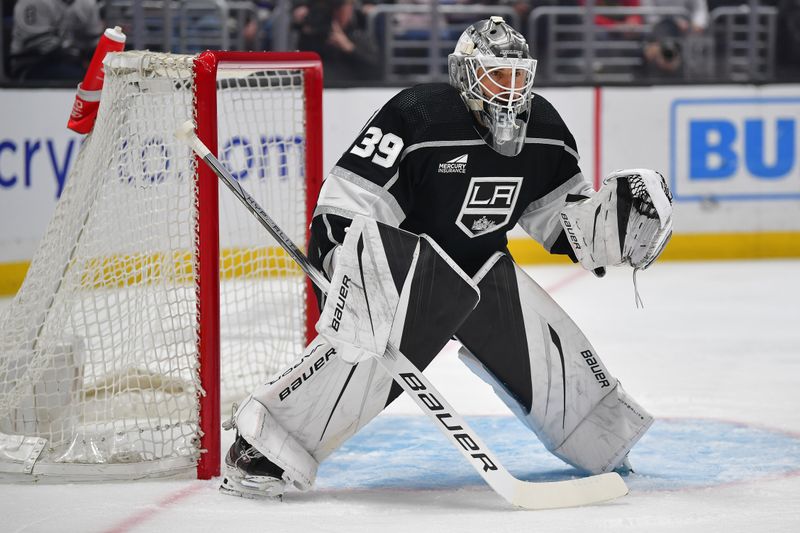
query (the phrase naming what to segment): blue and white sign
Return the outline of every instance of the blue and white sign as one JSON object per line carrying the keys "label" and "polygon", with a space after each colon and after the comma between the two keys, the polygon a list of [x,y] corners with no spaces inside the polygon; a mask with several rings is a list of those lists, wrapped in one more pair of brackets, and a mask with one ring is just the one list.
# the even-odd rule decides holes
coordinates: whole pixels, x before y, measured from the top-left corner
{"label": "blue and white sign", "polygon": [[672,102],[670,118],[670,160],[673,193],[677,201],[698,201],[712,198],[718,200],[777,200],[800,199],[800,106],[800,98],[786,97],[762,98],[681,99]]}

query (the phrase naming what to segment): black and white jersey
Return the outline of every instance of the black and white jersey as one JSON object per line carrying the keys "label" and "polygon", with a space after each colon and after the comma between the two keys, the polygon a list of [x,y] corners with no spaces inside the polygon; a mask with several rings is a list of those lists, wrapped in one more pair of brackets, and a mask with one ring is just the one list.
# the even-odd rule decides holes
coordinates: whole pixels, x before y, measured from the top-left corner
{"label": "black and white jersey", "polygon": [[367,215],[381,222],[418,234],[429,234],[468,274],[473,275],[494,252],[505,250],[507,245],[506,233],[518,223],[551,253],[572,254],[571,249],[563,234],[558,215],[568,194],[590,195],[592,189],[581,173],[574,138],[553,106],[543,97],[534,95],[524,147],[517,156],[509,157],[496,152],[481,139],[473,117],[454,88],[446,84],[425,84],[401,91],[373,116],[324,181],[314,215],[309,255],[315,264],[326,267],[329,252],[344,240],[344,229],[355,214]]}

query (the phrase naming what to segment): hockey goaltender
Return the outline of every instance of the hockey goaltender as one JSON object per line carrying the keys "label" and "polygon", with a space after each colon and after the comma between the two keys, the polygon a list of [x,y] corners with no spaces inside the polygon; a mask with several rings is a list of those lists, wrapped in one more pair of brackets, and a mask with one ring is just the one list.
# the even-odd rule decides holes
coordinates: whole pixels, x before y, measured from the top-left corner
{"label": "hockey goaltender", "polygon": [[[450,84],[423,84],[399,92],[370,119],[324,181],[313,218],[308,259],[331,279],[331,290],[317,327],[319,333],[294,365],[266,381],[241,403],[227,427],[236,429],[236,439],[227,455],[222,492],[245,497],[281,498],[288,483],[304,491],[313,486],[319,464],[394,400],[403,390],[377,361],[391,342],[419,369],[424,369],[453,336],[461,343],[460,359],[487,383],[552,453],[582,471],[593,474],[630,469],[626,456],[654,419],[624,391],[576,325],[533,279],[526,275],[508,254],[506,233],[517,223],[552,254],[565,254],[600,277],[613,264],[645,269],[658,257],[671,234],[672,198],[663,176],[650,169],[620,170],[606,177],[596,193],[579,168],[576,142],[560,115],[546,99],[532,92],[536,64],[523,37],[497,16],[467,27],[449,58]],[[343,311],[346,303],[363,311],[352,316]]]}

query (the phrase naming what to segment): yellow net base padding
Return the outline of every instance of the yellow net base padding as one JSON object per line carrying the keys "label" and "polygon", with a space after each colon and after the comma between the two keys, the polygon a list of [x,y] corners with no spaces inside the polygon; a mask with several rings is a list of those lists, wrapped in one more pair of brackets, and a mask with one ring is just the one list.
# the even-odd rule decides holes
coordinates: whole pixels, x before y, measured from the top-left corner
{"label": "yellow net base padding", "polygon": [[[800,258],[800,232],[772,232],[768,233],[694,234],[674,235],[659,260],[712,260],[786,258]],[[300,275],[301,271],[280,247],[256,249],[224,249],[221,254],[221,279],[247,279],[294,275]],[[161,271],[165,262],[173,272],[178,273],[181,281],[190,282],[192,269],[189,253],[168,259],[161,256],[138,257],[124,256],[113,256],[97,261],[91,278],[84,278],[89,285],[104,286],[100,279],[114,279],[116,283],[122,285],[141,282],[143,272]],[[522,265],[539,264],[569,264],[570,260],[565,256],[548,254],[540,245],[528,238],[516,238],[509,241],[509,249],[517,262]],[[22,284],[30,262],[29,261],[0,263],[0,296],[13,296]]]}
{"label": "yellow net base padding", "polygon": [[[717,260],[740,259],[795,258],[800,258],[800,232],[767,232],[761,233],[699,234],[684,234],[674,235],[658,260]],[[519,238],[509,240],[509,249],[518,264],[567,264],[572,262],[565,256],[551,255],[536,243],[526,238]]]}
{"label": "yellow net base padding", "polygon": [[16,294],[24,279],[30,264],[29,260],[20,262],[0,263],[0,296],[12,296]]}
{"label": "yellow net base padding", "polygon": [[[188,252],[169,254],[139,254],[113,255],[93,259],[81,266],[81,286],[85,288],[117,288],[148,283],[166,277],[178,283],[192,284],[193,278],[192,255]],[[220,280],[262,279],[302,275],[302,271],[281,247],[265,247],[256,249],[231,248],[222,250],[220,254]],[[0,296],[13,296],[20,288],[30,265],[29,261],[0,264]]]}

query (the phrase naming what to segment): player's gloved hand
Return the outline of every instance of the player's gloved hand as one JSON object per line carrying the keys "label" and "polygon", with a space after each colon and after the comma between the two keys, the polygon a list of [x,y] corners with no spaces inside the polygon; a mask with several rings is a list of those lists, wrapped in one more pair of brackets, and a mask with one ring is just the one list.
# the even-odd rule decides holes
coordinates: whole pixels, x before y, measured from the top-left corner
{"label": "player's gloved hand", "polygon": [[572,198],[561,212],[561,223],[576,256],[584,268],[592,270],[607,266],[627,264],[637,269],[647,268],[662,252],[672,232],[672,197],[665,179],[660,173],[649,169],[627,169],[614,172],[604,178],[602,188],[590,198]]}

